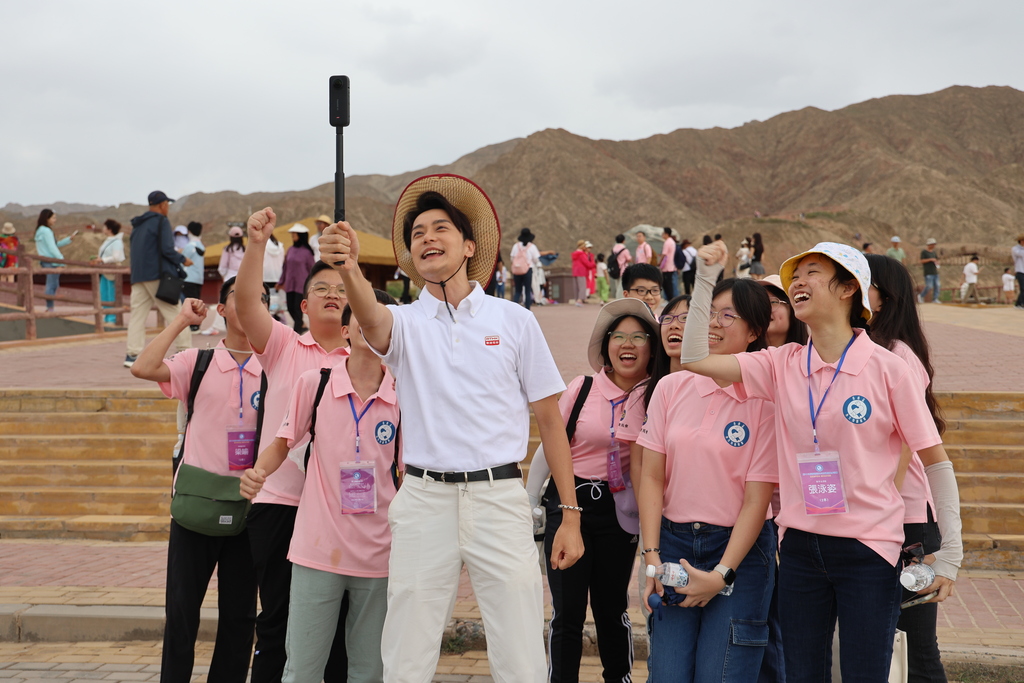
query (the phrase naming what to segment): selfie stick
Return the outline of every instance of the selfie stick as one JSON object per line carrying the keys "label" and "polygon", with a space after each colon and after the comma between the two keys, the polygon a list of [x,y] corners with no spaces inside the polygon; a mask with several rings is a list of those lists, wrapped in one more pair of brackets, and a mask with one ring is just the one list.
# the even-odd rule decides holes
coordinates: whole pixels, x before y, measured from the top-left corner
{"label": "selfie stick", "polygon": [[348,76],[336,75],[329,78],[330,123],[336,130],[336,158],[334,222],[345,221],[345,182],[343,156],[344,156],[343,132],[350,122],[350,80]]}

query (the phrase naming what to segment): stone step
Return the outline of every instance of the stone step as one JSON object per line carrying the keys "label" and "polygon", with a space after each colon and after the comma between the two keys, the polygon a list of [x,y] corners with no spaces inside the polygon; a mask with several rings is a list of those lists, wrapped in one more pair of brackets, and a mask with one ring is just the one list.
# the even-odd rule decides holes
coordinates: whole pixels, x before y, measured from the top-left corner
{"label": "stone step", "polygon": [[961,502],[961,509],[964,534],[1009,535],[1015,536],[1024,534],[1024,504],[1014,503],[985,503]]}
{"label": "stone step", "polygon": [[82,539],[143,542],[148,541],[164,541],[168,539],[170,517],[166,514],[156,515],[122,515],[34,516],[0,515],[0,539],[32,538],[37,539]]}
{"label": "stone step", "polygon": [[172,476],[171,460],[167,458],[162,460],[16,460],[2,461],[2,481],[5,486],[97,486],[101,487],[120,486],[136,487],[141,486],[170,487]]}
{"label": "stone step", "polygon": [[1009,571],[1017,571],[1024,570],[1024,535],[998,534],[970,534],[966,533],[962,535],[964,547],[964,557],[963,566],[973,569],[987,569]]}
{"label": "stone step", "polygon": [[1006,473],[957,472],[957,479],[961,503],[1001,503],[1024,504],[1024,473]]}
{"label": "stone step", "polygon": [[935,392],[935,397],[946,419],[969,419],[974,418],[1016,420],[1024,420],[1024,393],[1010,392],[979,392]]}
{"label": "stone step", "polygon": [[0,468],[5,460],[106,460],[110,461],[133,460],[157,460],[170,461],[177,434],[164,436],[124,435],[113,438],[107,435],[33,435],[6,438],[0,452]]}
{"label": "stone step", "polygon": [[167,399],[158,389],[106,389],[90,390],[70,389],[64,390],[0,389],[0,413],[27,412],[176,412],[178,401]]}
{"label": "stone step", "polygon": [[971,420],[952,420],[947,423],[947,428],[942,437],[944,443],[951,445],[1015,445],[1024,450],[1024,420],[1007,420],[973,419]]}
{"label": "stone step", "polygon": [[103,434],[116,436],[125,435],[177,435],[176,413],[157,412],[123,413],[97,412],[72,412],[68,413],[44,412],[40,413],[0,413],[0,437],[15,437],[23,435],[44,435],[53,434],[74,435]]}
{"label": "stone step", "polygon": [[948,445],[945,449],[957,472],[1017,473],[1021,471],[1020,457],[1024,449],[1020,446],[994,445]]}
{"label": "stone step", "polygon": [[171,495],[169,487],[74,487],[0,486],[0,515],[27,516],[138,515],[168,515]]}

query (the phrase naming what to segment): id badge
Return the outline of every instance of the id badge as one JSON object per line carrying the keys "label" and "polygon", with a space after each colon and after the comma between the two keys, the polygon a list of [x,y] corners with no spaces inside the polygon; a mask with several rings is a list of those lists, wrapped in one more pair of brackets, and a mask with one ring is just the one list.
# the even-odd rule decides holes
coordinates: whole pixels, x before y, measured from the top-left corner
{"label": "id badge", "polygon": [[844,514],[848,512],[838,451],[824,451],[820,453],[805,453],[797,454],[797,459],[806,515]]}
{"label": "id badge", "polygon": [[255,440],[256,430],[239,427],[227,427],[227,433],[229,470],[244,470],[252,467],[255,461]]}
{"label": "id badge", "polygon": [[341,505],[343,514],[374,514],[377,509],[375,471],[372,464],[358,463],[345,463],[340,466],[341,488]]}
{"label": "id badge", "polygon": [[612,440],[609,446],[607,458],[608,480],[610,492],[614,493],[622,491],[626,489],[626,484],[623,477],[621,461],[621,452],[624,444],[617,440]]}

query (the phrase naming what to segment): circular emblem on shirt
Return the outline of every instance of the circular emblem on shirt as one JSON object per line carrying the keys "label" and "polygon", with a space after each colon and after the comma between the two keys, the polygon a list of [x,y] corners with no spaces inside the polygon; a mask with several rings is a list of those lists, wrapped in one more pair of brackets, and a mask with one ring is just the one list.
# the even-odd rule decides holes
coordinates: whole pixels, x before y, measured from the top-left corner
{"label": "circular emblem on shirt", "polygon": [[648,416],[646,414],[642,422],[642,426],[644,426],[646,425],[648,420]]}
{"label": "circular emblem on shirt", "polygon": [[744,445],[748,442],[750,434],[749,428],[741,421],[734,421],[726,425],[724,432],[724,438],[729,445],[735,447],[740,447]]}
{"label": "circular emblem on shirt", "polygon": [[381,421],[376,425],[375,432],[376,441],[381,445],[387,445],[395,438],[396,432],[396,428],[394,424],[389,421]]}
{"label": "circular emblem on shirt", "polygon": [[250,400],[251,407],[258,412],[261,396],[261,392],[258,390],[251,395]]}
{"label": "circular emblem on shirt", "polygon": [[855,395],[848,398],[843,405],[843,413],[847,420],[855,424],[861,424],[865,422],[870,418],[871,412],[871,406],[869,401],[864,397],[859,395]]}

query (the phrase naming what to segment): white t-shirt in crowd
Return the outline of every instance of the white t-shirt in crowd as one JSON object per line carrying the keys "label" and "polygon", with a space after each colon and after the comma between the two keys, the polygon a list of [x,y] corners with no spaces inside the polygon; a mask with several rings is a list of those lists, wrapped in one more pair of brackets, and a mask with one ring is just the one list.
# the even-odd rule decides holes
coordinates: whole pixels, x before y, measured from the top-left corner
{"label": "white t-shirt in crowd", "polygon": [[979,267],[974,261],[967,263],[964,267],[963,272],[966,284],[975,284],[977,283]]}
{"label": "white t-shirt in crowd", "polygon": [[1015,292],[1015,275],[1008,273],[1004,273],[1002,276],[1003,290],[1009,292]]}

